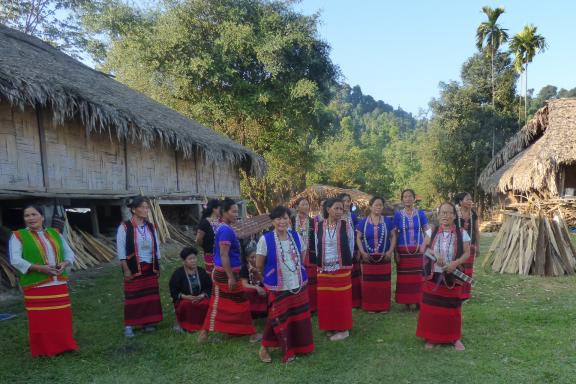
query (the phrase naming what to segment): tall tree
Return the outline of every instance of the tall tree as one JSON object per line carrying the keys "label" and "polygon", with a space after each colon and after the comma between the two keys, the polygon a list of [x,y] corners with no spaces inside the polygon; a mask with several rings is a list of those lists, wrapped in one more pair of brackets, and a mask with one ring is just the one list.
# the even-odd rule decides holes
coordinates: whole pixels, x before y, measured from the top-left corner
{"label": "tall tree", "polygon": [[10,27],[40,38],[74,56],[79,57],[84,49],[86,42],[83,32],[73,13],[74,9],[88,2],[88,0],[0,0],[0,22]]}
{"label": "tall tree", "polygon": [[520,74],[524,73],[525,82],[524,93],[524,112],[525,110],[524,118],[526,121],[527,117],[528,64],[532,62],[536,54],[545,51],[548,45],[544,37],[537,33],[537,27],[533,25],[526,25],[524,29],[512,38],[509,45],[511,50],[514,54],[514,69]]}
{"label": "tall tree", "polygon": [[115,74],[117,79],[232,138],[263,155],[269,164],[269,173],[262,181],[243,175],[242,193],[256,203],[258,211],[263,212],[303,187],[313,159],[307,150],[315,138],[322,138],[330,124],[330,115],[323,112],[330,97],[330,88],[338,76],[338,70],[329,57],[329,46],[317,36],[318,15],[306,16],[295,11],[289,1],[250,0],[164,0],[157,9],[131,9],[117,0],[107,0],[102,7],[86,8],[83,19],[90,32],[105,34],[103,68]]}
{"label": "tall tree", "polygon": [[[502,28],[497,22],[500,15],[506,12],[502,6],[494,9],[488,6],[484,6],[481,11],[487,16],[487,20],[481,23],[478,27],[476,33],[476,43],[478,50],[482,51],[484,49],[490,55],[491,63],[491,81],[492,95],[491,99],[493,108],[495,106],[495,62],[495,57],[501,45],[506,42],[508,38],[507,29]],[[492,126],[492,157],[495,153],[495,133],[496,127]]]}
{"label": "tall tree", "polygon": [[492,96],[492,105],[495,106],[495,87],[494,62],[496,54],[502,44],[506,42],[508,39],[507,29],[502,28],[497,22],[499,17],[505,12],[504,7],[499,7],[494,9],[488,6],[482,7],[482,12],[487,16],[487,20],[483,22],[477,27],[476,36],[476,43],[478,50],[482,51],[484,48],[491,58],[491,74]]}

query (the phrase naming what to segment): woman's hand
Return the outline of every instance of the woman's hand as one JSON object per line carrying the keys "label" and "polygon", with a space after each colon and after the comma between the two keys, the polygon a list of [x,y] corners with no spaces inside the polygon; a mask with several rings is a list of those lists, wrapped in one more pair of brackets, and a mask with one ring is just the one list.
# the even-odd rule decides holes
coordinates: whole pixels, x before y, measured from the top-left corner
{"label": "woman's hand", "polygon": [[444,257],[439,257],[441,258],[438,258],[436,262],[439,267],[444,267],[446,265],[446,261]]}
{"label": "woman's hand", "polygon": [[385,261],[389,261],[391,260],[394,253],[393,249],[388,250],[385,254],[385,258],[384,256]]}
{"label": "woman's hand", "polygon": [[61,263],[56,266],[57,274],[58,275],[60,275],[65,272],[66,268],[68,267],[70,263],[68,261],[64,261],[66,262]]}
{"label": "woman's hand", "polygon": [[124,279],[127,281],[129,281],[133,279],[133,276],[130,270],[129,269],[125,269],[124,272]]}
{"label": "woman's hand", "polygon": [[453,270],[456,270],[459,265],[460,265],[458,261],[452,261],[452,262],[448,264],[448,265],[444,267],[444,270],[445,272],[450,274],[451,273],[455,271]]}
{"label": "woman's hand", "polygon": [[53,276],[57,276],[59,274],[58,271],[57,267],[55,267],[48,265],[36,265],[34,269],[38,272],[41,273]]}
{"label": "woman's hand", "polygon": [[263,297],[266,296],[266,292],[262,287],[258,286],[256,286],[256,290],[258,294],[258,295]]}
{"label": "woman's hand", "polygon": [[229,277],[228,275],[228,286],[230,290],[234,290],[236,287],[238,282],[234,275],[230,275]]}

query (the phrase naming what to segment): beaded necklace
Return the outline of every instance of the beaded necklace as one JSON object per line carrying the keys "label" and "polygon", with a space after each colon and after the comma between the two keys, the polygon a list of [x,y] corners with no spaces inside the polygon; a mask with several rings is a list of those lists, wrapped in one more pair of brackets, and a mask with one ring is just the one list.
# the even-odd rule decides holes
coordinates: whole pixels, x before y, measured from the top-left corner
{"label": "beaded necklace", "polygon": [[[414,208],[412,215],[408,216],[405,208],[400,211],[402,218],[402,227],[403,231],[404,239],[406,243],[406,252],[411,255],[416,255],[419,251],[419,247],[421,239],[421,224],[419,212]],[[414,212],[417,218],[418,224],[418,228],[413,230],[416,232],[417,231],[416,247],[416,251],[413,253],[408,250],[408,237],[407,235],[408,219],[413,221]]]}
{"label": "beaded necklace", "polygon": [[[276,230],[273,230],[276,247],[277,257],[282,263],[290,272],[294,273],[301,270],[300,259],[301,256],[293,238],[290,232],[287,232],[288,239],[290,240],[288,252],[294,266],[294,268],[292,268],[287,264],[285,256],[285,251],[279,238]],[[303,283],[301,273],[297,273],[299,285],[298,289],[294,291],[290,289],[290,292],[298,294],[301,291]]]}
{"label": "beaded necklace", "polygon": [[[376,246],[374,248],[370,247],[366,237],[368,223],[371,219],[370,217],[366,218],[364,225],[363,232],[363,241],[365,249],[367,250],[369,255],[377,253],[382,245],[387,243],[388,233],[386,225],[381,216],[380,216],[378,224],[373,224],[374,234],[374,240],[376,240],[377,234],[381,224],[382,224],[382,230]],[[379,259],[371,259],[376,262],[380,262],[384,256],[385,248],[384,251],[381,255]]]}
{"label": "beaded necklace", "polygon": [[305,243],[307,243],[309,235],[309,221],[307,216],[305,217],[303,223],[300,217],[300,215],[297,215],[296,223],[296,230],[300,235]]}
{"label": "beaded necklace", "polygon": [[201,281],[198,274],[198,270],[196,268],[195,270],[193,274],[194,275],[188,275],[188,273],[185,268],[186,278],[189,287],[190,293],[190,295],[194,295],[193,289],[192,285],[190,281],[190,276],[194,276],[198,283],[200,293],[202,289],[201,282]]}

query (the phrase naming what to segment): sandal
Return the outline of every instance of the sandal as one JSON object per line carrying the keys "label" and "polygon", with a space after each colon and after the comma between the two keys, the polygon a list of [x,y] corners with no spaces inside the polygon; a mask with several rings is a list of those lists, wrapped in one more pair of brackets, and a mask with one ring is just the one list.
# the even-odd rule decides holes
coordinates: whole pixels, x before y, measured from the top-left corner
{"label": "sandal", "polygon": [[333,334],[330,338],[331,341],[340,341],[345,339],[349,337],[349,331],[343,331],[341,332],[337,332]]}
{"label": "sandal", "polygon": [[257,333],[250,336],[249,341],[251,343],[256,343],[262,341],[263,335],[262,333]]}
{"label": "sandal", "polygon": [[424,348],[427,349],[433,349],[435,345],[429,342],[426,342]]}
{"label": "sandal", "polygon": [[453,343],[455,351],[464,351],[465,349],[465,347],[463,343],[459,340],[458,340]]}
{"label": "sandal", "polygon": [[261,362],[266,363],[271,363],[272,361],[272,359],[269,353],[265,347],[261,347],[259,350],[258,355]]}

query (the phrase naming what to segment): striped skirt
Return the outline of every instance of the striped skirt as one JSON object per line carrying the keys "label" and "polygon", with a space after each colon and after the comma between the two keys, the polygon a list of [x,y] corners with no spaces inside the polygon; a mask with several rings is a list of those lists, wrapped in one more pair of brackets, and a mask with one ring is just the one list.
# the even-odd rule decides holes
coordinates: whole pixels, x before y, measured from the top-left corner
{"label": "striped skirt", "polygon": [[[473,277],[474,269],[474,263],[478,250],[475,245],[471,244],[470,247],[470,256],[463,265],[463,271],[467,276]],[[471,298],[471,294],[472,286],[469,284],[464,284],[462,287],[462,299],[467,300]]]}
{"label": "striped skirt", "polygon": [[317,266],[314,264],[310,264],[305,267],[308,279],[308,288],[307,288],[309,300],[309,308],[311,313],[317,312]]}
{"label": "striped skirt", "polygon": [[421,338],[428,342],[437,344],[448,343],[452,343],[461,339],[461,326],[462,322],[461,311],[461,285],[456,285],[450,290],[444,283],[438,284],[434,280],[424,280],[422,298],[420,308],[416,336]]}
{"label": "striped skirt", "polygon": [[153,272],[151,264],[145,263],[141,263],[141,275],[133,278],[132,280],[124,280],[124,292],[125,296],[124,311],[125,326],[142,326],[155,324],[161,321],[163,317],[158,284],[158,275]]}
{"label": "striped skirt", "polygon": [[354,255],[351,273],[352,293],[352,308],[360,308],[362,304],[362,271],[360,258],[356,250]]}
{"label": "striped skirt", "polygon": [[395,299],[398,304],[419,304],[421,297],[421,288],[423,279],[422,275],[423,265],[423,253],[416,253],[418,246],[398,246],[397,249],[398,254],[397,275]]}
{"label": "striped skirt", "polygon": [[352,293],[351,274],[350,270],[341,269],[332,273],[324,272],[318,272],[317,301],[319,329],[329,331],[343,331],[352,329],[353,320],[352,317]]}
{"label": "striped skirt", "polygon": [[247,298],[250,303],[250,307],[251,315],[253,319],[263,318],[267,317],[268,309],[268,301],[266,296],[260,296],[256,290],[252,289],[245,289],[245,293]]}
{"label": "striped skirt", "polygon": [[[383,260],[379,262],[362,262],[362,310],[373,312],[389,311],[391,303],[391,262]],[[370,255],[374,259],[378,259],[381,255]]]}
{"label": "striped skirt", "polygon": [[212,253],[204,253],[204,257],[203,255],[204,261],[204,267],[207,273],[210,274],[211,274],[213,269],[214,269],[214,254]]}
{"label": "striped skirt", "polygon": [[283,363],[297,354],[304,354],[314,352],[313,334],[308,303],[308,294],[305,286],[299,293],[292,293],[289,291],[268,291],[268,295],[269,311],[263,334],[262,346],[280,348],[283,355]]}
{"label": "striped skirt", "polygon": [[209,298],[205,298],[195,302],[188,300],[178,300],[175,304],[175,312],[178,323],[181,328],[189,332],[197,331],[202,329],[208,311],[209,303]]}
{"label": "striped skirt", "polygon": [[237,280],[235,288],[230,290],[228,284],[228,278],[224,270],[216,266],[212,273],[212,277],[214,285],[208,312],[203,327],[204,330],[221,332],[236,335],[250,335],[257,332],[252,322],[250,303],[245,294],[244,289],[238,275],[240,268],[233,270]]}
{"label": "striped skirt", "polygon": [[29,337],[30,349],[33,356],[52,356],[60,354],[64,352],[79,349],[73,336],[72,311],[68,288],[66,284],[62,284],[46,287],[28,288],[24,288],[24,299],[29,325]]}

